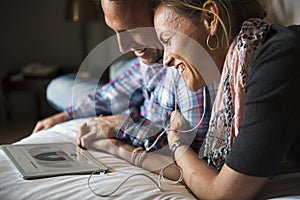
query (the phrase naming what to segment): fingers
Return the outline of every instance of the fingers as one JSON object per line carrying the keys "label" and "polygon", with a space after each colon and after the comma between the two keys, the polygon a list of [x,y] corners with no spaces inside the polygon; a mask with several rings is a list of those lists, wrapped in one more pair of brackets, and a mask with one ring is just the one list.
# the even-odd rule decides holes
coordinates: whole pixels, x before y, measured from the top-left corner
{"label": "fingers", "polygon": [[86,134],[89,130],[88,125],[87,127],[87,123],[83,123],[85,124],[82,124],[79,131],[78,136],[80,138]]}
{"label": "fingers", "polygon": [[181,115],[180,111],[176,110],[171,113],[170,122],[172,123],[173,122],[177,122],[181,120],[182,114]]}
{"label": "fingers", "polygon": [[116,133],[119,128],[114,122],[115,122],[115,120],[114,116],[105,117],[101,116],[97,117],[99,118],[92,118],[88,123],[84,123],[80,128],[79,132],[78,133],[77,141],[76,141],[78,146],[84,147],[86,148],[91,145],[90,143],[100,139],[115,138]]}
{"label": "fingers", "polygon": [[91,137],[88,136],[90,135],[84,135],[84,136],[80,138],[80,145],[78,145],[86,149],[90,147],[91,147],[92,141],[93,141]]}
{"label": "fingers", "polygon": [[43,129],[44,126],[39,122],[38,122],[33,130],[32,134],[33,133],[35,133]]}
{"label": "fingers", "polygon": [[176,110],[171,113],[170,125],[170,129],[175,130],[188,130],[190,127],[189,121],[186,120],[184,116],[179,112],[181,111]]}
{"label": "fingers", "polygon": [[77,145],[83,147],[83,148],[87,148],[90,147],[92,142],[100,139],[104,139],[105,138],[103,135],[101,128],[100,129],[97,123],[94,123],[94,120],[92,120],[88,123],[84,123],[80,128],[77,139]]}
{"label": "fingers", "polygon": [[34,129],[33,128],[32,134],[36,133],[42,130],[48,129],[52,126],[48,124],[41,121],[39,122],[38,122]]}
{"label": "fingers", "polygon": [[181,116],[181,114],[179,110],[175,110],[171,113],[171,117],[175,118],[176,117]]}
{"label": "fingers", "polygon": [[84,148],[87,148],[92,136],[90,135],[93,133],[91,133],[89,128],[87,124],[88,123],[84,123],[80,128],[77,138],[77,145]]}
{"label": "fingers", "polygon": [[61,112],[61,113],[56,114],[42,120],[38,122],[37,123],[32,133],[35,133],[42,130],[51,128],[53,126],[59,123],[60,123],[64,122],[68,120],[68,116],[65,112]]}
{"label": "fingers", "polygon": [[85,132],[87,125],[85,122],[82,126],[81,124],[81,126],[78,133],[76,142],[78,146],[81,146],[81,140],[82,136],[86,133]]}
{"label": "fingers", "polygon": [[106,117],[97,118],[93,120],[88,124],[97,134],[97,138],[103,138],[101,139],[108,138],[115,138],[115,136],[120,127],[114,122],[116,122],[114,117],[112,116],[104,116]]}
{"label": "fingers", "polygon": [[176,110],[172,112],[171,115],[170,127],[168,131],[168,140],[169,144],[173,144],[174,142],[175,141],[180,139],[182,141],[187,144],[191,144],[194,140],[197,132],[192,128],[190,124],[180,112],[181,111]]}

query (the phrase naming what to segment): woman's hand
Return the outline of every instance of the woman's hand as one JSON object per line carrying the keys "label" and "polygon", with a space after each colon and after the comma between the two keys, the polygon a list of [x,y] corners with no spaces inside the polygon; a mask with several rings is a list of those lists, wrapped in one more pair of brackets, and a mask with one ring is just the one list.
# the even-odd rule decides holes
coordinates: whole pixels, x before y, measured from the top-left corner
{"label": "woman's hand", "polygon": [[63,112],[59,113],[49,117],[37,122],[37,123],[32,133],[35,133],[42,130],[48,129],[57,124],[60,123],[67,121],[68,121],[68,117],[67,113]]}
{"label": "woman's hand", "polygon": [[195,131],[188,131],[191,130],[190,124],[178,110],[176,110],[171,113],[170,123],[170,127],[168,133],[168,139],[169,147],[171,148],[176,140],[180,140],[184,143],[188,145],[189,145],[193,142],[195,135]]}
{"label": "woman's hand", "polygon": [[102,139],[115,138],[115,136],[117,132],[120,128],[126,117],[126,115],[115,115],[111,116],[101,116],[98,118],[93,119],[89,122],[82,125],[79,131],[77,139],[77,144],[82,147],[84,148],[88,148],[91,144],[92,141],[94,141]]}

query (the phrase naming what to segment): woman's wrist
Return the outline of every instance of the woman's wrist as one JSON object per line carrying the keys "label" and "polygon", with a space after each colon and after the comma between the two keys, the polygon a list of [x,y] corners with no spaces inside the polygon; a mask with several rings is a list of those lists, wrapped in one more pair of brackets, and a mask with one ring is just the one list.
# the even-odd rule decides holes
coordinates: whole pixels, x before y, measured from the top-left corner
{"label": "woman's wrist", "polygon": [[[185,152],[188,147],[189,149],[188,145],[187,145],[179,139],[177,139],[173,144],[171,148],[171,153],[170,153],[172,158],[175,163],[176,163],[176,160],[177,156],[175,155],[176,153],[179,149],[179,148],[184,147],[185,151],[184,149]],[[180,153],[180,155],[183,155],[183,153]]]}
{"label": "woman's wrist", "polygon": [[173,131],[169,131],[168,134],[168,142],[170,150],[172,150],[172,148],[175,142],[176,141],[180,140],[180,136],[179,138],[177,132]]}

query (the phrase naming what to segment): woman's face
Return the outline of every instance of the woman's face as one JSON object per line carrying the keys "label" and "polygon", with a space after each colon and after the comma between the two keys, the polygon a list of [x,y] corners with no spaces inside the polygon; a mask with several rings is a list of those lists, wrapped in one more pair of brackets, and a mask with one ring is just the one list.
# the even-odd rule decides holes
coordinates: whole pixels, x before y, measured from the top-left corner
{"label": "woman's face", "polygon": [[185,80],[189,89],[194,91],[206,85],[201,75],[195,66],[201,67],[201,62],[199,62],[199,51],[203,51],[203,47],[200,45],[205,44],[205,40],[204,33],[204,29],[200,26],[204,27],[200,24],[200,15],[199,18],[199,23],[195,24],[195,21],[181,15],[171,8],[170,6],[160,5],[156,11],[154,21],[156,32],[160,41],[164,47],[164,55],[163,62],[165,66],[174,66]]}

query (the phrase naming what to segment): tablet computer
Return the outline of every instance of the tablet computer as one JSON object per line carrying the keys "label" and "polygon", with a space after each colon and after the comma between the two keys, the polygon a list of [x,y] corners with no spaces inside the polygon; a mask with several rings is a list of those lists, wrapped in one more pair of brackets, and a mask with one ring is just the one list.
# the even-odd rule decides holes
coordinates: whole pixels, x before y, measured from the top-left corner
{"label": "tablet computer", "polygon": [[21,176],[25,179],[30,179],[62,175],[81,174],[86,174],[94,172],[96,170],[103,173],[107,172],[108,168],[102,163],[91,155],[87,150],[84,150],[72,143],[49,143],[45,144],[17,144],[1,145],[1,147],[13,163],[18,170]]}

